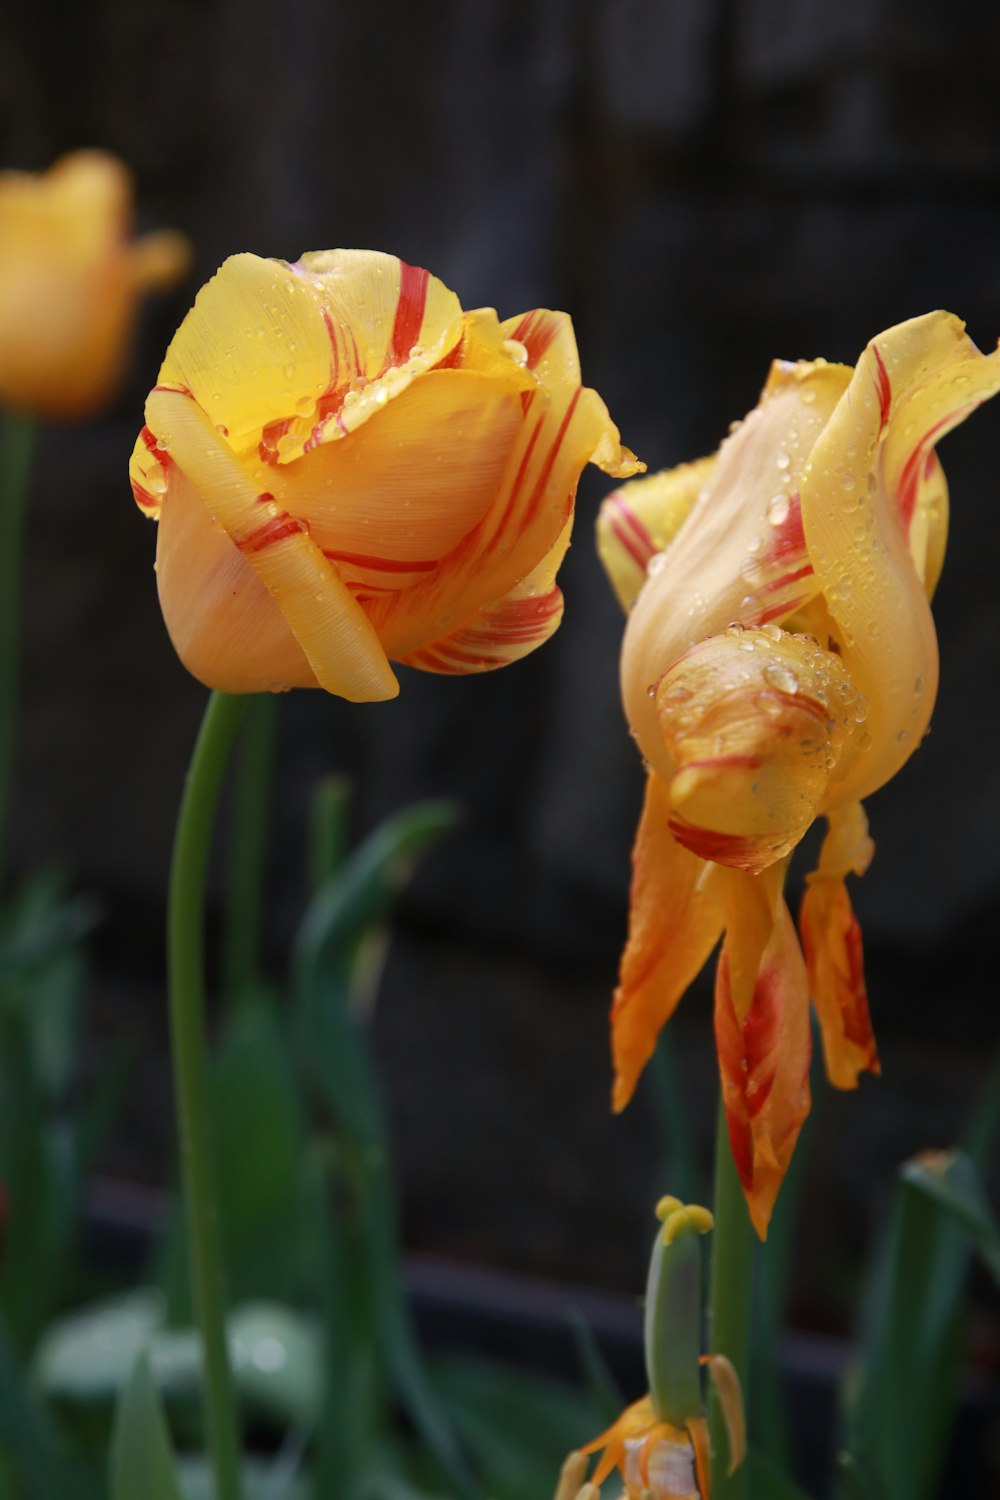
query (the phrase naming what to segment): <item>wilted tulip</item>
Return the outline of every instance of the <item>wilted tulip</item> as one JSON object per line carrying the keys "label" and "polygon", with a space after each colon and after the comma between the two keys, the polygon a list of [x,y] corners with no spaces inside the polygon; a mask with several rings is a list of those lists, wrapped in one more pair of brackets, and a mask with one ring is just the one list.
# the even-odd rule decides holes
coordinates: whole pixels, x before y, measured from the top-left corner
{"label": "wilted tulip", "polygon": [[157,566],[160,601],[173,643],[188,669],[208,686],[233,693],[315,686],[355,701],[385,700],[399,692],[389,659],[441,674],[498,668],[528,653],[554,633],[563,610],[555,575],[568,544],[577,481],[588,460],[619,476],[643,467],[625,450],[598,394],[582,386],[572,324],[565,314],[538,310],[500,323],[491,308],[464,313],[455,295],[432,276],[389,255],[364,250],[307,254],[294,265],[244,254],[231,257],[201,292],[167,352],[130,468],[139,507],[159,520]]}
{"label": "wilted tulip", "polygon": [[[599,523],[599,549],[629,619],[621,657],[625,710],[650,772],[634,857],[630,929],[612,1014],[616,1109],[625,1107],[662,1026],[724,932],[714,1000],[716,1033],[731,1143],[755,1225],[762,1235],[809,1106],[810,994],[820,1023],[828,1077],[837,1087],[855,1087],[861,1070],[879,1071],[864,979],[860,933],[845,886],[846,875],[865,871],[873,850],[861,801],[896,773],[927,730],[937,686],[937,645],[928,601],[941,570],[947,527],[947,488],[933,445],[1000,387],[1000,352],[984,357],[950,314],[935,313],[892,328],[869,343],[855,369],[823,362],[774,365],[758,406],[711,458],[628,485],[605,501]],[[782,893],[788,856],[819,814],[830,827],[802,907],[801,948]]]}
{"label": "wilted tulip", "polygon": [[113,398],[130,355],[137,304],[144,291],[173,284],[183,273],[191,258],[185,238],[168,230],[130,241],[132,185],[126,166],[113,157],[98,151],[80,151],[60,159],[42,176],[12,171],[0,173],[0,406],[56,419],[86,417]]}

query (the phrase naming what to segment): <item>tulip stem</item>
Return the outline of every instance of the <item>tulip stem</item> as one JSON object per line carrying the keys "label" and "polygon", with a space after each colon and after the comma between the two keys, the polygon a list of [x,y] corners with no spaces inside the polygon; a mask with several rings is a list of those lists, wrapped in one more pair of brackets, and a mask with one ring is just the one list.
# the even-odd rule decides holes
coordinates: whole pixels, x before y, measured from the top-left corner
{"label": "tulip stem", "polygon": [[[714,1233],[711,1238],[712,1249],[708,1330],[709,1353],[726,1355],[737,1372],[746,1402],[749,1396],[748,1383],[755,1237],[731,1151],[724,1105],[720,1098],[717,1127],[715,1169]],[[719,1398],[713,1387],[708,1400],[712,1457],[712,1500],[743,1500],[746,1493],[745,1469],[740,1468],[731,1476],[727,1476],[728,1450],[725,1422]]]}
{"label": "tulip stem", "polygon": [[27,498],[36,430],[35,420],[22,414],[0,410],[0,863],[6,852],[7,824],[17,729],[19,676],[18,647],[22,550]]}
{"label": "tulip stem", "polygon": [[249,699],[246,718],[240,737],[229,827],[223,958],[223,989],[229,1010],[234,1010],[260,980],[260,938],[269,815],[271,804],[270,791],[277,726],[277,699],[273,693],[259,693]]}
{"label": "tulip stem", "polygon": [[195,1307],[203,1349],[207,1438],[215,1479],[214,1500],[240,1500],[242,1489],[238,1423],[227,1341],[222,1242],[212,1150],[205,1020],[204,943],[204,905],[208,862],[217,807],[232,747],[249,700],[216,692],[209,699],[188,772],[177,825],[171,870],[168,915],[168,974],[175,1085],[181,1149],[181,1171]]}

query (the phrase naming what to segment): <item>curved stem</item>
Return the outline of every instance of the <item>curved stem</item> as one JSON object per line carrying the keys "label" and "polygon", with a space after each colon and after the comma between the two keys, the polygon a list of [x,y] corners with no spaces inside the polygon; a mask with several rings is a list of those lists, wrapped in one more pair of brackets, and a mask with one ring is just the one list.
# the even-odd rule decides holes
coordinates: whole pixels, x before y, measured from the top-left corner
{"label": "curved stem", "polygon": [[19,670],[18,649],[22,546],[27,496],[36,426],[32,417],[0,411],[0,860],[5,852],[8,809],[15,751]]}
{"label": "curved stem", "polygon": [[[712,1237],[708,1338],[710,1353],[726,1355],[738,1373],[745,1403],[748,1398],[751,1317],[755,1237],[731,1152],[724,1106],[720,1098],[717,1126],[715,1172],[714,1231]],[[712,1500],[742,1500],[746,1493],[745,1468],[727,1477],[728,1446],[722,1408],[713,1388],[709,1400],[712,1459]]]}
{"label": "curved stem", "polygon": [[240,1500],[242,1487],[237,1417],[226,1335],[223,1257],[211,1141],[205,1029],[204,964],[204,902],[208,861],[217,805],[236,732],[249,700],[216,692],[209,700],[191,760],[178,819],[171,870],[168,915],[168,973],[173,1060],[181,1146],[181,1170],[196,1313],[203,1347],[207,1436],[215,1479],[215,1500]]}

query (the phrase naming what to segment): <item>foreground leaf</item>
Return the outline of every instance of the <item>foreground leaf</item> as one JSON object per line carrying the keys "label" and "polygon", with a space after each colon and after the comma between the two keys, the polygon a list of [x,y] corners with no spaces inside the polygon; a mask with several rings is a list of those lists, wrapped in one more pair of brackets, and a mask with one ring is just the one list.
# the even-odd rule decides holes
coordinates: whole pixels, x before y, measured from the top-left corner
{"label": "foreground leaf", "polygon": [[143,1352],[136,1360],[129,1379],[118,1402],[111,1442],[110,1465],[111,1485],[110,1500],[181,1500],[173,1463],[172,1445],[147,1355]]}

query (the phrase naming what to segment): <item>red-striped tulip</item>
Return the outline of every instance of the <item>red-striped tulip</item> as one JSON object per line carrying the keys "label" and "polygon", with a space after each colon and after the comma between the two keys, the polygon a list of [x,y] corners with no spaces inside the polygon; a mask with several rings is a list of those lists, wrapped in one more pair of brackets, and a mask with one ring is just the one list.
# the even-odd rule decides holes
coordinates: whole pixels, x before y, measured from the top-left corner
{"label": "red-striped tulip", "polygon": [[501,323],[491,309],[463,312],[455,295],[429,274],[381,252],[335,251],[305,255],[294,265],[245,254],[232,257],[203,289],[169,347],[130,466],[133,491],[140,508],[159,520],[157,566],[160,601],[172,641],[188,669],[210,687],[236,693],[315,685],[354,701],[383,700],[399,692],[389,660],[440,673],[479,672],[508,664],[536,648],[557,629],[563,609],[555,574],[568,545],[577,481],[588,460],[617,476],[642,468],[625,448],[597,393],[582,386],[572,324],[565,314],[538,310]]}
{"label": "red-striped tulip", "polygon": [[41,176],[11,171],[0,174],[0,404],[48,417],[73,418],[91,415],[114,397],[130,352],[137,304],[144,291],[172,284],[181,277],[191,258],[188,243],[182,236],[168,230],[130,241],[132,185],[129,173],[119,160],[98,151],[80,151],[62,158]]}
{"label": "red-striped tulip", "polygon": [[[660,1030],[724,932],[715,996],[716,1036],[732,1147],[756,1227],[762,1236],[809,1105],[810,995],[819,1020],[828,1077],[838,1088],[856,1087],[860,1071],[879,1071],[864,979],[860,931],[844,884],[848,873],[863,874],[874,852],[861,802],[903,766],[926,732],[937,689],[937,647],[929,600],[941,570],[947,527],[947,489],[933,446],[1000,387],[1000,351],[984,357],[951,314],[934,313],[890,329],[870,342],[854,369],[822,362],[774,365],[758,406],[709,459],[632,483],[607,498],[599,520],[598,547],[629,620],[621,659],[626,714],[651,771],[634,856],[630,928],[612,1013],[616,1109],[626,1105]],[[802,905],[799,942],[782,893],[788,857],[812,821],[823,814],[830,828]]]}

